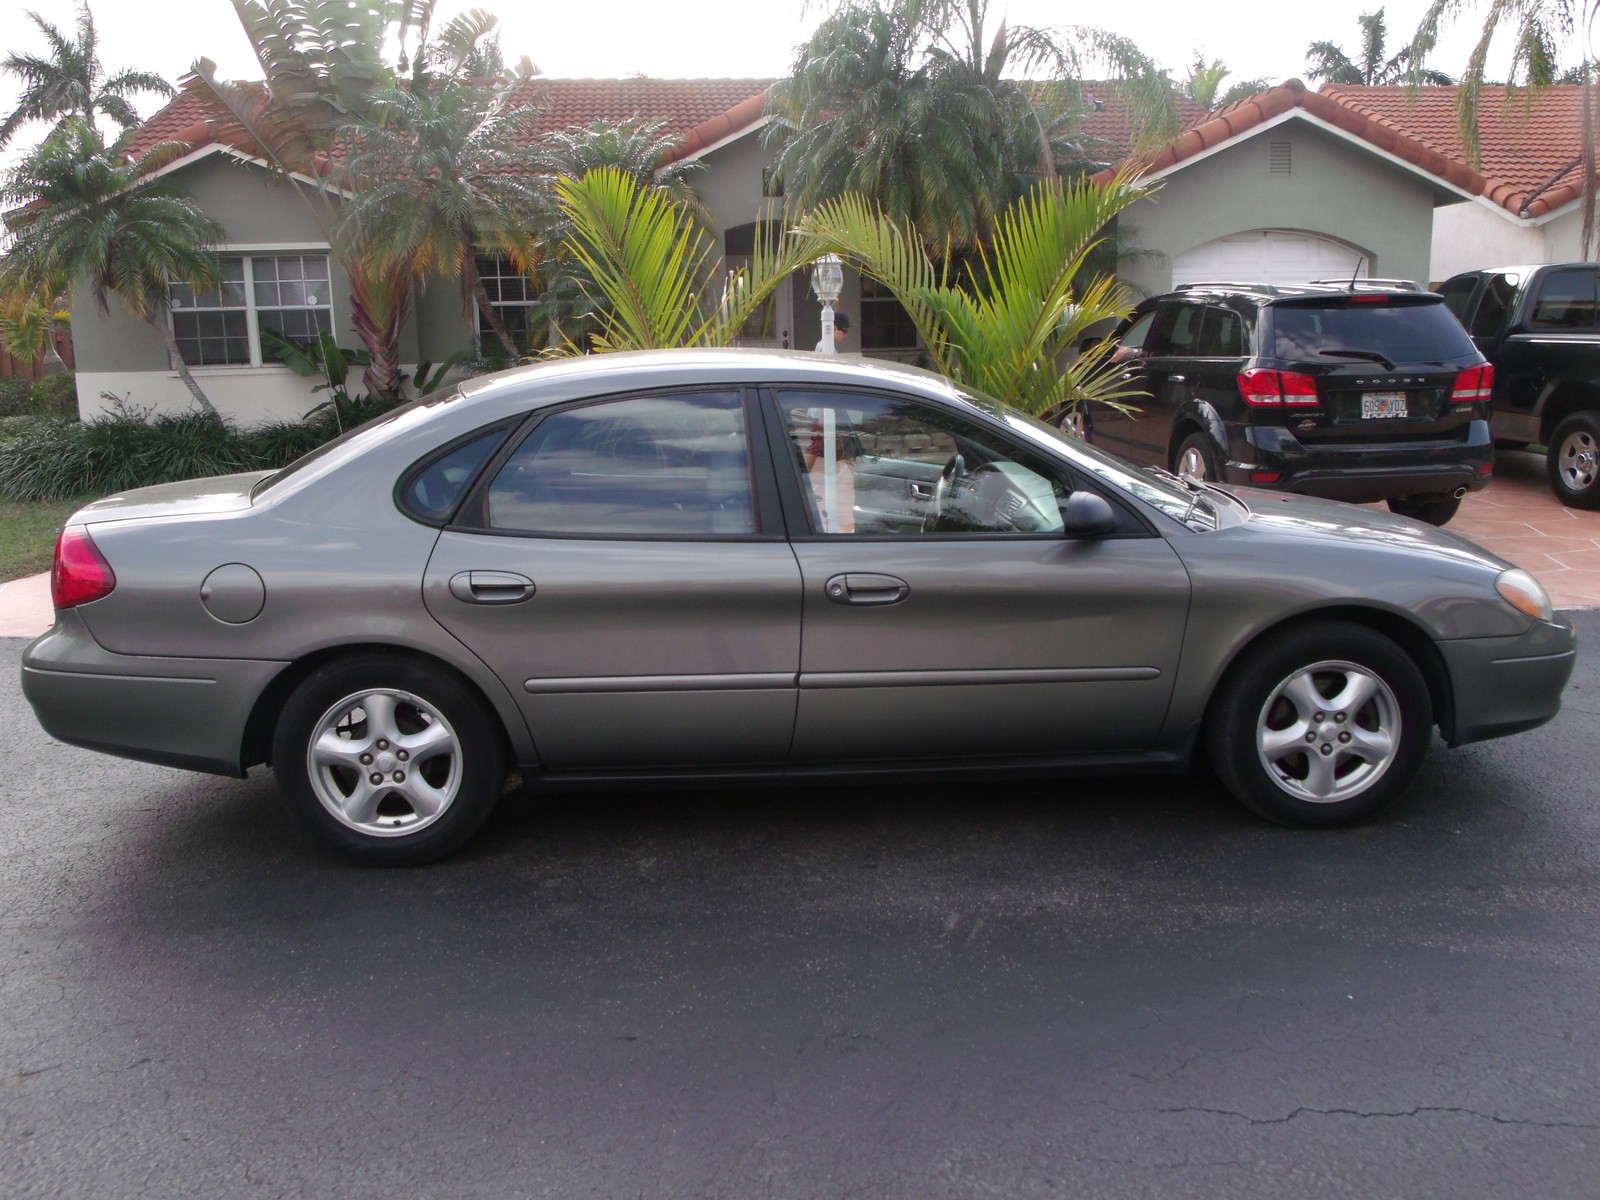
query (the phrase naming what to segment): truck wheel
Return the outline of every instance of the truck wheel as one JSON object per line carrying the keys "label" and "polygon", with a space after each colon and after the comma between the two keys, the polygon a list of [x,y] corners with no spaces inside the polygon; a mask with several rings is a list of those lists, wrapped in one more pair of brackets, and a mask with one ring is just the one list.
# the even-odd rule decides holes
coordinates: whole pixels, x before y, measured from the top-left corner
{"label": "truck wheel", "polygon": [[1569,506],[1590,510],[1600,508],[1600,415],[1585,411],[1573,414],[1560,423],[1550,439],[1547,460],[1549,476],[1556,496]]}
{"label": "truck wheel", "polygon": [[1201,481],[1216,482],[1222,478],[1214,446],[1210,437],[1204,434],[1198,433],[1189,436],[1181,443],[1173,457],[1171,470],[1181,476],[1186,475]]}
{"label": "truck wheel", "polygon": [[1387,502],[1390,510],[1398,515],[1409,517],[1436,526],[1444,526],[1457,514],[1462,500],[1447,496],[1440,498],[1416,497],[1392,498]]}

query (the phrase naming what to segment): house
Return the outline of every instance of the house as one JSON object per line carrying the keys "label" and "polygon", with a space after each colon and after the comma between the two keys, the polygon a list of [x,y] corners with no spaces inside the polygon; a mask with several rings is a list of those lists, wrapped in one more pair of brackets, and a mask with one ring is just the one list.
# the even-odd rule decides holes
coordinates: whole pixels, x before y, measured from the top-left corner
{"label": "house", "polygon": [[[1489,85],[1482,88],[1477,117],[1484,188],[1470,202],[1440,210],[1435,220],[1428,280],[1438,283],[1461,271],[1506,264],[1562,262],[1582,259],[1583,132],[1583,88],[1579,85],[1553,85],[1536,91]],[[1457,161],[1471,161],[1460,132],[1457,114],[1458,89],[1451,87],[1368,87],[1325,85],[1320,94],[1345,108],[1383,124]]]}
{"label": "house", "polygon": [[[1125,278],[1151,294],[1200,278],[1284,282],[1367,273],[1427,282],[1436,210],[1473,203],[1488,187],[1487,178],[1377,116],[1291,81],[1212,115],[1185,108],[1186,130],[1138,165],[1161,189],[1123,214],[1123,240],[1152,253],[1123,263]],[[224,284],[206,296],[175,285],[170,319],[184,357],[221,412],[242,422],[299,415],[313,402],[308,383],[275,363],[262,341],[263,328],[303,337],[331,331],[342,344],[357,344],[349,323],[348,288],[323,230],[293,190],[325,183],[280,180],[246,148],[230,144],[209,124],[200,97],[184,91],[138,132],[135,149],[174,139],[192,148],[163,171],[169,183],[193,196],[224,229]],[[695,181],[730,266],[750,254],[758,223],[778,211],[762,133],[767,79],[539,79],[525,83],[544,130],[645,116],[681,138],[678,155],[705,167]],[[190,402],[155,329],[120,312],[101,313],[82,295],[74,305],[80,411],[93,414],[116,397],[159,410],[187,408]],[[473,349],[476,324],[453,281],[438,280],[419,291],[401,336],[403,362],[440,361],[455,351]],[[848,272],[840,307],[856,317],[845,350],[917,359],[916,332],[893,298]],[[820,312],[802,273],[778,293],[756,345],[809,348],[820,336]],[[1134,128],[1130,108],[1113,84],[1085,84],[1085,134],[1124,157]],[[509,328],[525,328],[533,297],[514,271],[489,265],[486,288]]]}

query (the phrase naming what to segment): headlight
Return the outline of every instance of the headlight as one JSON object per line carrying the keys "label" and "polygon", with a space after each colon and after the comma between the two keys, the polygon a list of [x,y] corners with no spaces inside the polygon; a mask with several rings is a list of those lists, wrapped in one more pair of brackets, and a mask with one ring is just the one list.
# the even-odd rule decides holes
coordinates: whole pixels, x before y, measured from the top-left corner
{"label": "headlight", "polygon": [[1546,621],[1553,620],[1553,605],[1547,592],[1533,576],[1523,569],[1511,569],[1503,572],[1496,578],[1496,591],[1511,605],[1519,611],[1533,618]]}

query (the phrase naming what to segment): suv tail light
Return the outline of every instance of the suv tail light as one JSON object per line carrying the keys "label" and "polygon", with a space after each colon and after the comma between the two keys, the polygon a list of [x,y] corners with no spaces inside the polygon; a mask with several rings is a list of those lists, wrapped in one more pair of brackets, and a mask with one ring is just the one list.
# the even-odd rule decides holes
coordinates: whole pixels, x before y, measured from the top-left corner
{"label": "suv tail light", "polygon": [[112,592],[117,583],[112,568],[90,538],[87,528],[83,526],[67,526],[58,539],[52,572],[51,583],[53,605],[59,611],[103,598]]}
{"label": "suv tail light", "polygon": [[1469,403],[1488,402],[1491,397],[1494,373],[1492,365],[1486,364],[1480,367],[1471,368],[1458,372],[1450,398],[1452,403]]}
{"label": "suv tail light", "polygon": [[1238,383],[1243,398],[1247,404],[1258,407],[1287,405],[1300,406],[1316,406],[1319,402],[1315,379],[1309,375],[1263,368],[1252,368],[1238,374]]}

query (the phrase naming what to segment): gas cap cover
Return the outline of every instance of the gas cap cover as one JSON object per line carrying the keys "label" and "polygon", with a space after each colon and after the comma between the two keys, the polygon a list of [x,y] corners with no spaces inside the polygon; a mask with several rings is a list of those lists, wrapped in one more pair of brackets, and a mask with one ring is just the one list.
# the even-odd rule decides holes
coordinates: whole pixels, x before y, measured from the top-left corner
{"label": "gas cap cover", "polygon": [[249,566],[241,563],[229,563],[216,568],[208,574],[201,586],[200,597],[208,612],[219,621],[235,625],[247,623],[257,617],[264,607],[265,597],[265,584],[259,574]]}

